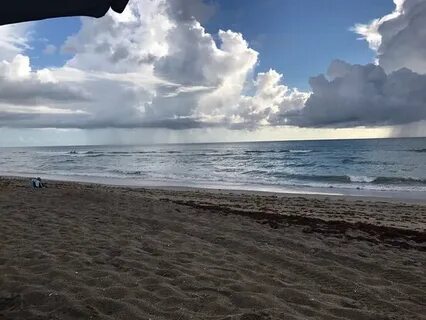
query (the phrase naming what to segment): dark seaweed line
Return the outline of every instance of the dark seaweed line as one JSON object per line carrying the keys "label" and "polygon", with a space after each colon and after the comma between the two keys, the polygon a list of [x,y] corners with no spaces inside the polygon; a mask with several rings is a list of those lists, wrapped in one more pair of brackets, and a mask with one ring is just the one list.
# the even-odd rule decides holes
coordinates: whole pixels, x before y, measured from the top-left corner
{"label": "dark seaweed line", "polygon": [[[376,244],[384,243],[393,246],[404,249],[415,249],[421,251],[426,251],[426,232],[402,229],[393,227],[382,226],[361,222],[352,223],[344,221],[322,220],[324,219],[292,215],[275,214],[259,211],[245,211],[227,207],[227,206],[203,204],[197,203],[193,201],[188,201],[165,199],[161,199],[172,202],[176,204],[189,206],[198,209],[208,210],[222,214],[232,214],[247,217],[255,220],[262,224],[269,224],[270,227],[276,229],[285,227],[289,225],[305,226],[303,233],[320,233],[326,235],[332,235],[341,234],[349,239],[367,241]],[[364,232],[373,237],[372,238],[360,236],[352,236],[347,233],[352,230],[355,230]],[[417,245],[402,241],[414,241]]]}

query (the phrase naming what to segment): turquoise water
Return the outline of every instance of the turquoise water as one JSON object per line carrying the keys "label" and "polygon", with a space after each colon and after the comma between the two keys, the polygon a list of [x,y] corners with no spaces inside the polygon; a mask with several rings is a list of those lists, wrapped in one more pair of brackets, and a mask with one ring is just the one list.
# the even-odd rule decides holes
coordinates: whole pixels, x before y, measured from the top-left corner
{"label": "turquoise water", "polygon": [[407,139],[353,140],[325,141],[277,142],[233,143],[132,146],[39,147],[35,148],[0,148],[0,172],[4,174],[67,177],[79,177],[87,180],[98,178],[106,179],[111,178],[134,183],[160,182],[165,185],[235,187],[258,189],[264,187],[291,187],[338,188],[364,190],[426,191],[426,138]]}

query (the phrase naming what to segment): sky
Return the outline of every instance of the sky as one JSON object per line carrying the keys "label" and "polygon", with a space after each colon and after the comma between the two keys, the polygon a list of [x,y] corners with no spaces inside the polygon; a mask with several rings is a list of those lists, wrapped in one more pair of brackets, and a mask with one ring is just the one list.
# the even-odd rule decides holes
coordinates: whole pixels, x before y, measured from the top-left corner
{"label": "sky", "polygon": [[73,17],[48,20],[0,27],[0,146],[43,145],[116,144],[313,139],[366,138],[397,136],[422,136],[426,134],[426,33],[426,0],[360,0],[352,1],[330,0],[131,0],[125,12],[121,15],[111,12],[99,19]]}
{"label": "sky", "polygon": [[349,29],[357,22],[367,22],[393,11],[394,3],[390,0],[364,0],[352,1],[330,0],[306,0],[302,1],[286,0],[247,1],[243,0],[215,1],[220,13],[215,16],[206,24],[206,28],[213,33],[218,29],[229,29],[241,32],[253,48],[260,52],[258,71],[267,71],[272,67],[285,75],[286,82],[289,86],[309,90],[308,80],[313,75],[323,73],[331,61],[337,58],[355,63],[367,64],[373,60],[375,55],[366,42],[356,40],[360,37]]}

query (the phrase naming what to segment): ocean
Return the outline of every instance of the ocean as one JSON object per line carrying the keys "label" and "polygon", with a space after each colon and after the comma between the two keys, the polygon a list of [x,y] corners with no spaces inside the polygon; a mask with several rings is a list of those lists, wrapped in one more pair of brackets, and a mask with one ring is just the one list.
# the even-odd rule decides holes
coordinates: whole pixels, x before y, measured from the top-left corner
{"label": "ocean", "polygon": [[0,148],[0,175],[36,176],[68,180],[101,182],[125,185],[179,186],[272,191],[305,190],[312,188],[326,192],[333,190],[361,190],[375,192],[398,191],[407,192],[426,192],[426,138],[406,138],[400,139],[343,140],[313,141],[232,143],[189,144],[128,146],[82,146],[11,148]]}

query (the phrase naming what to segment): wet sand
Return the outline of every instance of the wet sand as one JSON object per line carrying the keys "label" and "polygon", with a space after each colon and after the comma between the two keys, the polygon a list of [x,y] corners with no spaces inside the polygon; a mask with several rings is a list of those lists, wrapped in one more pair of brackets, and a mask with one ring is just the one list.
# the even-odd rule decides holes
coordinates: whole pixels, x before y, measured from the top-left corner
{"label": "wet sand", "polygon": [[31,190],[27,179],[1,178],[0,183],[0,319],[300,319],[424,319],[426,288],[426,205],[394,201],[388,202],[366,199],[225,192],[211,192],[204,190],[172,190],[142,189],[59,182],[49,182],[49,189]]}

